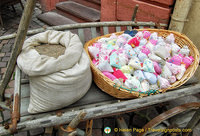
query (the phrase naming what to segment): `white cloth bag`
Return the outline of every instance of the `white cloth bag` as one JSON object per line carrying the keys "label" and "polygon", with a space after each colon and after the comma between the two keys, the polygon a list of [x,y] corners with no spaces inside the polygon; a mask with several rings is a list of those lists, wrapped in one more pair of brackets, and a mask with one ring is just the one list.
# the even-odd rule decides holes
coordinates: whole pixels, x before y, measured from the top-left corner
{"label": "white cloth bag", "polygon": [[[79,38],[76,34],[72,34],[70,31],[64,32],[52,30],[37,34],[31,37],[26,40],[23,46],[22,51],[18,57],[17,62],[20,69],[29,76],[30,86],[30,102],[28,110],[29,113],[33,113],[44,112],[61,108],[69,105],[75,102],[85,95],[91,86],[92,78],[89,59],[83,48],[83,46]],[[40,43],[56,44],[60,44],[66,47],[65,53],[57,58],[51,57],[44,55],[40,55],[32,46],[43,45]]]}

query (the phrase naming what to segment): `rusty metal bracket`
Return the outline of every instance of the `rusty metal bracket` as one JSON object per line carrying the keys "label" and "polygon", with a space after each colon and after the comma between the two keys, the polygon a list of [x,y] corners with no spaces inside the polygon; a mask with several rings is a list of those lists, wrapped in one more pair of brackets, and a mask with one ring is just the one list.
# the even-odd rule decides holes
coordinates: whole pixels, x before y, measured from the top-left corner
{"label": "rusty metal bracket", "polygon": [[68,133],[72,132],[76,130],[76,128],[73,128],[69,126],[66,127],[68,128],[64,128],[64,126],[62,124],[60,127],[61,130]]}
{"label": "rusty metal bracket", "polygon": [[92,136],[92,130],[93,124],[93,120],[87,120],[86,125],[86,135],[88,136]]}
{"label": "rusty metal bracket", "polygon": [[81,111],[69,124],[66,129],[65,127],[64,129],[63,125],[60,125],[60,129],[65,132],[69,132],[68,133],[72,132],[76,130],[76,128],[80,122],[82,120],[83,120],[86,115],[86,112],[85,111]]}
{"label": "rusty metal bracket", "polygon": [[17,131],[17,122],[18,122],[20,118],[19,107],[19,95],[17,92],[15,95],[14,103],[13,107],[14,106],[11,116],[11,125],[10,123],[9,128],[11,132],[12,133],[16,133]]}

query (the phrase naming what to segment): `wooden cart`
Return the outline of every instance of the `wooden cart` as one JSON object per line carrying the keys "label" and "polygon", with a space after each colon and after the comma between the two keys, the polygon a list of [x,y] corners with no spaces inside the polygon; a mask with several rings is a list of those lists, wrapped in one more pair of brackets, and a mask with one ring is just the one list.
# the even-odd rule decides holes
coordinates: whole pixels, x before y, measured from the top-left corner
{"label": "wooden cart", "polygon": [[[195,79],[192,79],[182,86],[174,90],[165,92],[167,93],[158,94],[141,98],[125,100],[120,100],[110,96],[102,91],[93,83],[88,92],[84,97],[75,103],[65,108],[55,111],[45,113],[33,114],[29,114],[27,111],[29,103],[30,95],[29,81],[20,70],[16,65],[15,76],[15,84],[13,101],[12,120],[10,125],[6,127],[0,127],[0,135],[6,135],[4,134],[14,133],[18,131],[24,131],[37,128],[54,126],[62,124],[66,124],[70,122],[74,118],[82,111],[86,112],[86,116],[82,120],[87,120],[97,118],[130,112],[153,105],[158,104],[172,100],[182,97],[195,94],[200,92],[200,86]],[[142,28],[147,27],[154,28],[157,24],[150,22],[140,22],[124,21],[119,22],[107,22],[87,23],[83,23],[66,25],[43,28],[28,31],[28,35],[31,35],[48,30],[58,30],[63,31],[74,30],[72,31],[78,34],[83,44],[88,40],[95,37],[109,33],[109,27],[114,27],[117,32],[123,28],[131,29],[135,27],[138,28]],[[13,38],[17,35],[15,34],[5,36],[11,38]],[[161,24],[160,27],[166,27],[165,25]],[[6,108],[5,106],[1,108]]]}

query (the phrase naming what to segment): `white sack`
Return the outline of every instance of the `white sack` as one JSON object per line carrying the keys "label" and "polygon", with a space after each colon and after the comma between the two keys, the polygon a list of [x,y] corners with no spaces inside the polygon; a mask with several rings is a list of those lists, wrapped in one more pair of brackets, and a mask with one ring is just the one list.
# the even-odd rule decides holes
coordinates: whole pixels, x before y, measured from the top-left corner
{"label": "white sack", "polygon": [[[20,69],[29,76],[30,84],[30,102],[28,112],[33,113],[43,112],[58,109],[69,105],[75,102],[85,95],[89,88],[91,84],[92,78],[90,68],[90,64],[89,59],[87,55],[83,49],[83,46],[78,36],[69,32],[63,32],[50,30],[33,36],[27,39],[24,44],[22,51],[18,57],[17,63]],[[51,57],[44,55],[40,55],[33,47],[42,43],[55,44],[60,44],[66,47],[65,53],[57,58]]]}

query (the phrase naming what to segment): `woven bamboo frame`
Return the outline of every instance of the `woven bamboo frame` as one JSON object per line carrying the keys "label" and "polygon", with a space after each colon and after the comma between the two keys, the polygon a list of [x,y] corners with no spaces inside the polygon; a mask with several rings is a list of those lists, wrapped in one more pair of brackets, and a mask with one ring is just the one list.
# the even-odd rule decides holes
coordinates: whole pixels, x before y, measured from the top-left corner
{"label": "woven bamboo frame", "polygon": [[[115,83],[110,79],[108,77],[104,76],[102,72],[98,69],[96,67],[92,62],[92,59],[88,51],[88,46],[90,46],[94,43],[99,39],[104,37],[108,37],[112,35],[110,34],[108,34],[106,35],[94,38],[86,43],[84,47],[86,51],[86,52],[90,58],[91,65],[91,69],[93,74],[93,79],[97,86],[103,91],[114,97],[122,99],[136,98],[141,97],[148,96],[148,94],[140,93],[141,92],[131,91],[131,92],[127,90],[122,88],[118,88],[114,87]],[[198,50],[191,40],[185,36],[185,35],[178,32],[160,29],[146,29],[152,33],[155,32],[157,32],[159,36],[161,36],[165,38],[171,33],[174,34],[175,40],[175,42],[178,46],[183,47],[183,45],[189,46],[188,47],[190,51],[190,55],[194,57],[194,62],[189,66],[181,80],[179,80],[172,84],[171,85],[169,88],[164,89],[160,89],[159,92],[162,93],[166,92],[167,90],[171,90],[176,88],[182,85],[192,77],[196,70],[199,64],[199,54]],[[116,35],[119,35],[123,33],[124,32],[117,32]],[[136,29],[139,31],[143,31],[145,29]],[[123,88],[128,88],[126,87],[125,87]]]}

